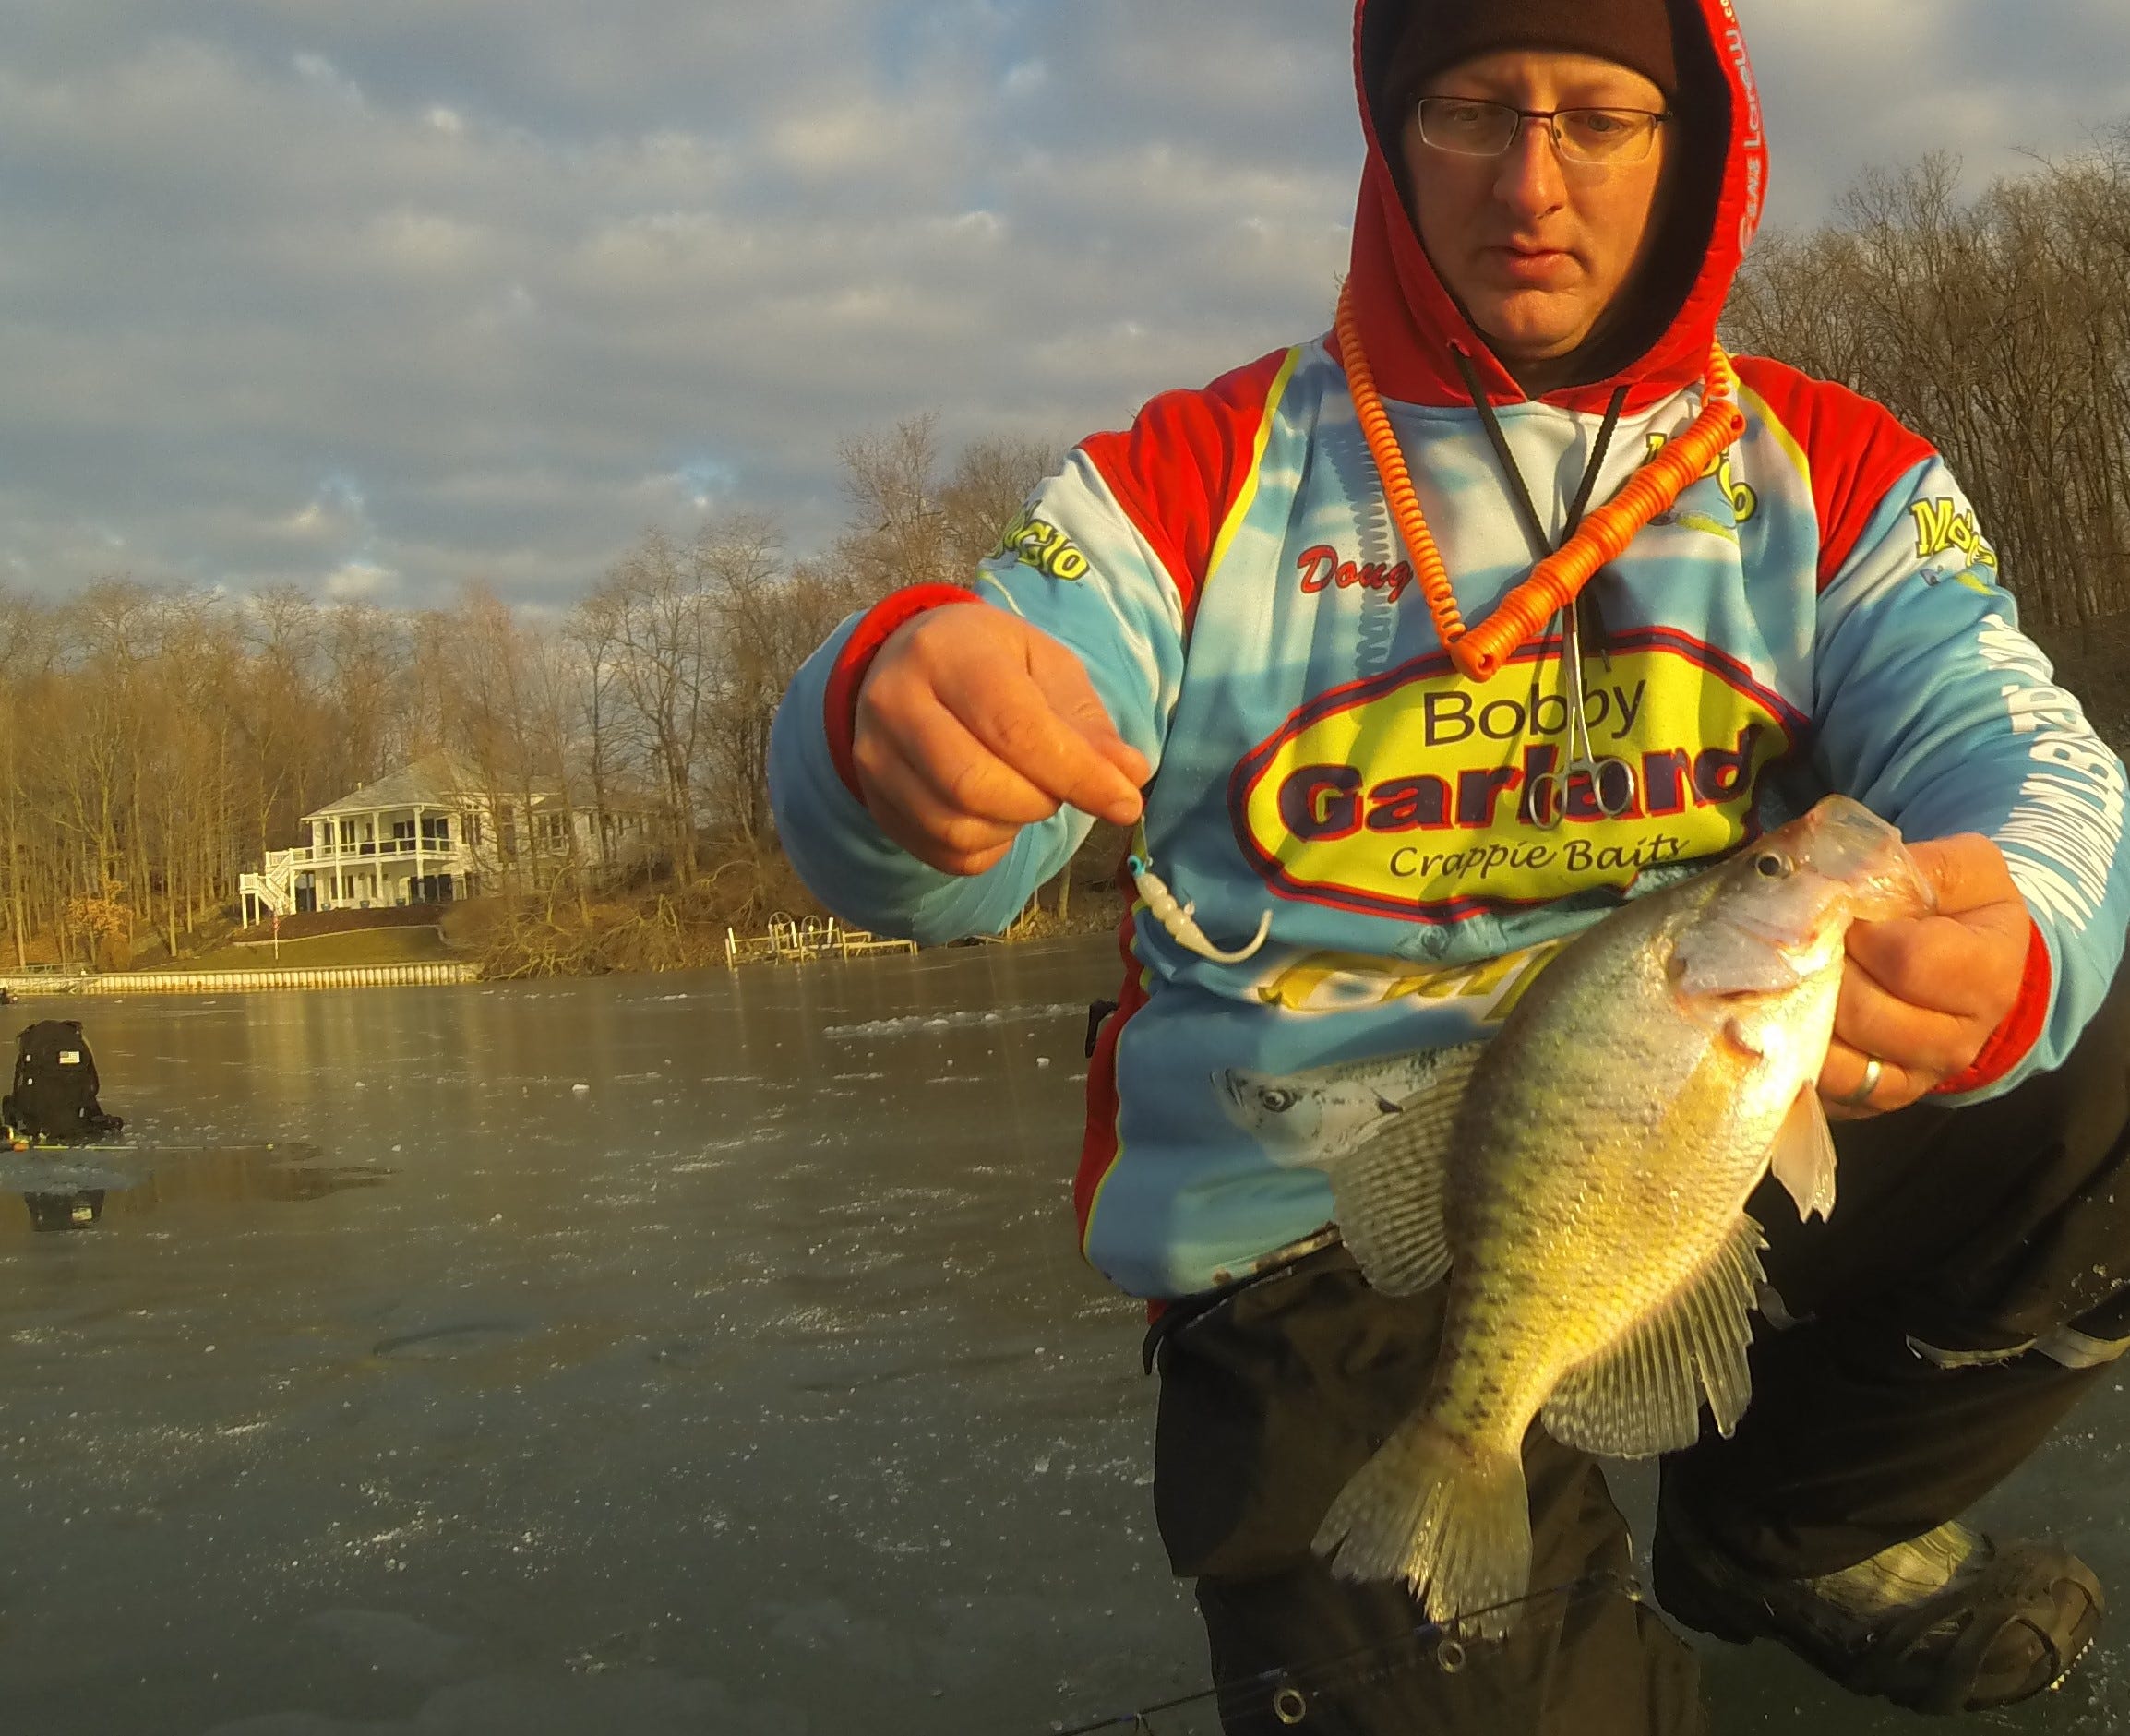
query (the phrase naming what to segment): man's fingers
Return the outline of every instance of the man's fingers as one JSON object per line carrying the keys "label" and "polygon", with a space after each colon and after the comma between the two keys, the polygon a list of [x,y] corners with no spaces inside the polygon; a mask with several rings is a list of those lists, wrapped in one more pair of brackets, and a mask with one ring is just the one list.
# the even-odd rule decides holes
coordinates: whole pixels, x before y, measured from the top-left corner
{"label": "man's fingers", "polygon": [[[880,733],[860,743],[853,752],[863,798],[890,837],[923,860],[953,872],[982,871],[953,866],[1002,851],[1023,826],[1054,814],[1057,805],[993,757],[941,712],[927,734],[959,737],[951,754],[958,772],[921,754],[912,755]],[[957,787],[941,788],[942,779]]]}
{"label": "man's fingers", "polygon": [[1874,1111],[1905,1106],[1970,1065],[2016,999],[2027,952],[2030,919],[1996,845],[1982,837],[1966,837],[1919,844],[1911,848],[1918,866],[1937,894],[1936,914],[1851,926],[1831,1047],[1821,1077],[1822,1093],[1834,1104],[1858,1090],[1871,1060],[1879,1062],[1878,1081],[1870,1099]]}
{"label": "man's fingers", "polygon": [[[987,680],[974,692],[959,682],[944,684],[939,697],[955,717],[987,750],[1053,800],[1119,824],[1129,824],[1140,816],[1141,800],[1136,784],[1081,727],[1056,709],[1045,690],[1028,674]],[[1113,740],[1115,733],[1103,715],[1101,734]]]}
{"label": "man's fingers", "polygon": [[1053,710],[1116,767],[1136,794],[1153,774],[1146,759],[1121,738],[1080,659],[1047,638],[1032,641],[1029,660],[1030,676],[1046,694]]}
{"label": "man's fingers", "polygon": [[1947,838],[1921,841],[1909,846],[1909,855],[1935,894],[1938,913],[1950,917],[1992,904],[2020,900],[2001,849],[1991,840],[1980,834],[1962,834]]}
{"label": "man's fingers", "polygon": [[995,754],[943,706],[936,703],[917,708],[894,726],[860,731],[853,751],[862,784],[880,784],[905,811],[951,814],[1018,827],[1048,819],[1059,804]]}
{"label": "man's fingers", "polygon": [[2029,921],[2023,903],[1978,906],[1956,917],[1949,915],[1854,924],[1848,933],[1849,957],[1887,992],[1913,1004],[1965,1016],[1988,1016],[1993,1025],[2007,981],[2014,983],[2024,965]]}
{"label": "man's fingers", "polygon": [[1152,768],[1144,756],[1119,736],[1113,733],[1096,741],[1096,746],[1127,780],[1136,795],[1153,776]]}
{"label": "man's fingers", "polygon": [[1022,828],[1019,824],[983,820],[959,812],[941,800],[925,778],[901,760],[889,759],[860,769],[860,782],[868,809],[891,840],[930,867],[961,876],[981,873],[1004,855]]}
{"label": "man's fingers", "polygon": [[1843,976],[1837,1011],[1835,1037],[1857,1051],[1942,1078],[1958,1071],[1969,1062],[1988,1031],[1968,1015],[1918,1006],[1889,990],[1852,959]]}
{"label": "man's fingers", "polygon": [[1002,610],[958,607],[930,612],[903,626],[881,648],[859,692],[852,751],[861,796],[889,838],[921,860],[950,873],[979,874],[1001,858],[1023,826],[1049,819],[1064,802],[1099,818],[1128,825],[1141,814],[1139,785],[1150,774],[1145,760],[1119,739],[1082,665],[1069,650]]}

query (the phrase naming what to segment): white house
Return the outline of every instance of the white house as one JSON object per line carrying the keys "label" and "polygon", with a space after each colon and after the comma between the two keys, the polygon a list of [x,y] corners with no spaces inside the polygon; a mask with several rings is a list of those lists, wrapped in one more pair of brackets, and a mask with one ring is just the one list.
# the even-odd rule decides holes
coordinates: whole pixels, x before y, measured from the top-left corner
{"label": "white house", "polygon": [[464,762],[439,752],[303,817],[311,844],[269,854],[260,872],[243,875],[240,889],[247,926],[273,915],[449,903],[509,888],[534,886],[571,861],[603,869],[631,866],[646,854],[648,817],[635,808],[601,814],[589,808],[568,808],[556,791],[496,792]]}

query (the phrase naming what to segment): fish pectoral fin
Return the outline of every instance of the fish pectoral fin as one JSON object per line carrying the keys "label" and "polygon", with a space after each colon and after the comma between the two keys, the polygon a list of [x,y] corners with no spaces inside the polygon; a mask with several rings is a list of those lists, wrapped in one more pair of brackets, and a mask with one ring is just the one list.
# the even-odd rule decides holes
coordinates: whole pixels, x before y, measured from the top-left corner
{"label": "fish pectoral fin", "polygon": [[1559,1384],[1540,1414],[1549,1432],[1563,1444],[1614,1457],[1645,1457],[1691,1446],[1698,1437],[1700,1402],[1705,1393],[1720,1433],[1730,1436],[1751,1396],[1747,1351],[1752,1335],[1750,1313],[1765,1277],[1758,1254],[1765,1244],[1759,1224],[1743,1214],[1715,1258],[1670,1299],[1612,1346],[1575,1370]]}
{"label": "fish pectoral fin", "polygon": [[1823,1220],[1830,1216],[1836,1201],[1837,1150],[1815,1083],[1808,1081],[1801,1089],[1778,1132],[1770,1154],[1770,1170],[1796,1203],[1802,1222],[1817,1214]]}
{"label": "fish pectoral fin", "polygon": [[1433,1137],[1445,1153],[1448,1147],[1451,1129],[1470,1083],[1473,1071],[1490,1045],[1485,1040],[1440,1049],[1432,1053],[1432,1066],[1419,1084],[1398,1101],[1402,1114],[1409,1123],[1426,1125],[1434,1130]]}
{"label": "fish pectoral fin", "polygon": [[1402,1115],[1348,1155],[1323,1167],[1333,1184],[1335,1220],[1369,1286],[1388,1297],[1418,1294],[1440,1282],[1451,1267],[1451,1255],[1446,1219],[1446,1166],[1424,1140],[1425,1129],[1413,1127]]}
{"label": "fish pectoral fin", "polygon": [[1448,1170],[1453,1128],[1473,1068],[1486,1046],[1480,1043],[1443,1050],[1426,1084],[1397,1102],[1396,1110],[1346,1154],[1320,1165],[1333,1182],[1335,1217],[1344,1239],[1371,1287],[1391,1297],[1416,1294],[1440,1282],[1451,1266],[1446,1211]]}

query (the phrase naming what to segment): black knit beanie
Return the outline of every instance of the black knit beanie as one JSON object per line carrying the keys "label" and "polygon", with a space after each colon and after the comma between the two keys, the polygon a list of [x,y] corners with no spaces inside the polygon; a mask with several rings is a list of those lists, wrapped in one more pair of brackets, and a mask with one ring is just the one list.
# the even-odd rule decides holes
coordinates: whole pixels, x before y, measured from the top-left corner
{"label": "black knit beanie", "polygon": [[1505,49],[1539,49],[1586,54],[1626,66],[1655,82],[1669,102],[1680,90],[1679,59],[1672,16],[1666,0],[1413,0],[1385,86],[1386,94],[1400,107],[1416,99],[1430,78],[1478,56]]}

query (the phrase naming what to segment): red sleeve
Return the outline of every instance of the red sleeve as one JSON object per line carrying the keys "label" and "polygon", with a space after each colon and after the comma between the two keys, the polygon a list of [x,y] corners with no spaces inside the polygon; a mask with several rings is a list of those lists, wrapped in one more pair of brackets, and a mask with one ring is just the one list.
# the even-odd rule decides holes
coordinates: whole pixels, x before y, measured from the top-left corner
{"label": "red sleeve", "polygon": [[831,672],[824,696],[824,726],[832,763],[844,786],[862,802],[853,758],[856,699],[869,668],[887,639],[910,620],[936,607],[981,601],[973,592],[951,584],[920,584],[896,591],[872,607],[862,618],[839,654]]}
{"label": "red sleeve", "polygon": [[1760,399],[1807,455],[1821,534],[1819,588],[1824,591],[1849,558],[1862,534],[1897,484],[1936,455],[1934,449],[1878,404],[1837,384],[1816,380],[1788,365],[1761,358],[1741,358],[1736,365],[1741,380]]}
{"label": "red sleeve", "polygon": [[1231,509],[1253,476],[1258,459],[1257,444],[1268,410],[1272,389],[1293,352],[1280,350],[1223,377],[1203,390],[1167,392],[1149,401],[1128,431],[1101,434],[1084,442],[1082,448],[1132,524],[1153,548],[1179,596],[1187,624],[1192,617],[1213,549]]}
{"label": "red sleeve", "polygon": [[2003,1079],[2028,1056],[2041,1035],[2052,1000],[2052,966],[2042,934],[2030,918],[2029,942],[2020,988],[2013,1007],[1968,1069],[1939,1084],[1931,1095],[1955,1095],[1981,1089]]}

